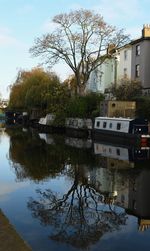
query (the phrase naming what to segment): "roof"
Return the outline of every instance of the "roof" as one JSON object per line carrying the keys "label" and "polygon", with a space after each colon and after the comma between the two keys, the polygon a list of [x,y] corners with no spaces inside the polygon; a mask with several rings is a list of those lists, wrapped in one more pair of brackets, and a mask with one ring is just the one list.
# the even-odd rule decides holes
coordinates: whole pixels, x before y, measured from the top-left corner
{"label": "roof", "polygon": [[107,120],[120,121],[130,121],[135,120],[130,118],[116,117],[96,117],[95,120],[97,119],[100,120]]}
{"label": "roof", "polygon": [[130,43],[131,45],[139,43],[142,41],[146,40],[150,40],[150,37],[141,37],[141,38],[134,40],[133,39]]}

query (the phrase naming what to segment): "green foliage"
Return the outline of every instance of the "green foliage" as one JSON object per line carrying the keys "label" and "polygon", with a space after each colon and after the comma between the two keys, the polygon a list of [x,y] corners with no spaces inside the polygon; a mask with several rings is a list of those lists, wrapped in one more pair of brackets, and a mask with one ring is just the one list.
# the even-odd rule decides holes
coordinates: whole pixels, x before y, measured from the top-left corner
{"label": "green foliage", "polygon": [[121,79],[118,86],[116,88],[114,84],[111,86],[110,91],[113,95],[114,96],[118,99],[116,100],[133,100],[138,97],[141,96],[142,92],[141,82],[140,84],[140,82],[127,79],[123,78],[125,79]]}
{"label": "green foliage", "polygon": [[11,89],[10,98],[9,108],[17,110],[28,110],[29,112],[34,108],[36,108],[44,114],[51,113],[55,114],[55,119],[54,124],[58,126],[64,125],[66,117],[85,117],[91,118],[99,115],[99,106],[100,102],[104,97],[100,94],[90,93],[84,96],[70,96],[70,90],[68,89],[68,85],[60,83],[59,78],[54,74],[45,72],[42,68],[37,68],[27,72],[25,71],[19,72],[16,80]]}
{"label": "green foliage", "polygon": [[91,93],[84,96],[72,97],[67,107],[67,116],[70,117],[86,117],[91,118],[95,116],[95,114],[99,113],[99,107],[100,101],[102,101],[104,97],[100,94]]}
{"label": "green foliage", "polygon": [[138,117],[145,118],[149,120],[150,120],[150,97],[146,97],[142,96],[144,97],[140,97],[136,99],[137,105],[137,109],[136,114]]}
{"label": "green foliage", "polygon": [[68,96],[67,88],[63,86],[60,82],[59,78],[53,73],[49,73],[40,68],[36,68],[32,70],[27,72],[25,71],[19,72],[16,80],[11,89],[10,97],[9,108],[22,110],[23,109],[32,110],[30,109],[35,108],[44,109],[46,113],[46,111],[54,112],[55,113],[60,107]]}

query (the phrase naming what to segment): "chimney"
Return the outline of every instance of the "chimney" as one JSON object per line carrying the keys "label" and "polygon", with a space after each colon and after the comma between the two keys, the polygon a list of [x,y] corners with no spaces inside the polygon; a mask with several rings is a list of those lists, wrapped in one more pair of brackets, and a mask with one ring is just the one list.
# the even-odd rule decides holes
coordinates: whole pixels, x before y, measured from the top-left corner
{"label": "chimney", "polygon": [[116,49],[116,45],[114,44],[108,44],[107,50],[107,54],[112,55],[114,52],[115,54]]}
{"label": "chimney", "polygon": [[146,37],[150,37],[150,24],[147,24],[143,25],[142,33],[142,37],[145,38]]}

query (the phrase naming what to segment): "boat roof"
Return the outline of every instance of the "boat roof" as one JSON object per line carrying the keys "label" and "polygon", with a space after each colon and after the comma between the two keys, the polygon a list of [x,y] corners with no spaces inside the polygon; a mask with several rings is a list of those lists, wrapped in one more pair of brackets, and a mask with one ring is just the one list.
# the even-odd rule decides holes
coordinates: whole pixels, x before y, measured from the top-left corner
{"label": "boat roof", "polygon": [[100,120],[107,120],[120,121],[131,121],[135,119],[130,118],[116,117],[96,117],[95,120],[97,119]]}

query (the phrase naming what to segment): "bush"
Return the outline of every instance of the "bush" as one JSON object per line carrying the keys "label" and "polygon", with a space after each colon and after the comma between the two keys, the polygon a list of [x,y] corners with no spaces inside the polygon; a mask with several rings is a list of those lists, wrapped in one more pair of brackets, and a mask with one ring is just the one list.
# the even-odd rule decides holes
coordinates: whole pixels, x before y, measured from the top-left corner
{"label": "bush", "polygon": [[150,97],[141,97],[136,99],[137,105],[136,115],[139,117],[148,119],[149,121],[150,119]]}
{"label": "bush", "polygon": [[91,93],[84,96],[72,97],[69,102],[68,107],[67,105],[66,116],[69,117],[90,118],[95,117],[95,114],[99,115],[100,100],[101,102],[104,98],[103,95],[99,94]]}

